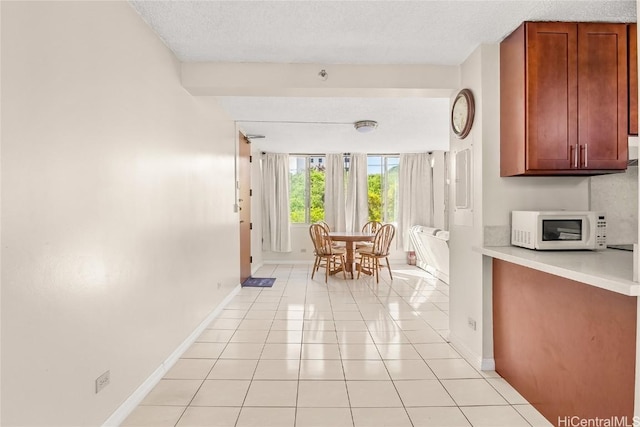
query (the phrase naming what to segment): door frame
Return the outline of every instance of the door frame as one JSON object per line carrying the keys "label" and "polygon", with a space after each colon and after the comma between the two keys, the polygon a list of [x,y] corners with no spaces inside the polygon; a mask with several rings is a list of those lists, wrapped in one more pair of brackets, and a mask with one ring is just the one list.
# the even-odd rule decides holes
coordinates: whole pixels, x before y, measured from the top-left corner
{"label": "door frame", "polygon": [[252,273],[251,234],[252,227],[251,216],[251,198],[252,194],[251,185],[251,167],[252,159],[250,146],[251,142],[242,132],[238,132],[238,153],[237,158],[238,166],[237,177],[237,204],[239,216],[239,233],[240,283],[243,283]]}

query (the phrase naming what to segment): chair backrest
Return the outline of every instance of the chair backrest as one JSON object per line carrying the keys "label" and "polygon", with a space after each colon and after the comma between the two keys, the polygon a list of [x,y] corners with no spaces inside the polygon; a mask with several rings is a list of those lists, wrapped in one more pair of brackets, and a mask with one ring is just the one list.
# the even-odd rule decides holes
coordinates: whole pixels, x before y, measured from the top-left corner
{"label": "chair backrest", "polygon": [[387,224],[380,226],[376,233],[373,244],[373,254],[377,256],[388,256],[391,242],[395,234],[395,227],[391,224]]}
{"label": "chair backrest", "polygon": [[315,224],[318,224],[322,226],[328,234],[331,231],[329,225],[324,221],[319,221]]}
{"label": "chair backrest", "polygon": [[314,246],[314,249],[317,255],[329,255],[333,254],[332,249],[331,241],[328,235],[328,231],[324,228],[322,224],[316,223],[311,224],[309,229],[311,238]]}
{"label": "chair backrest", "polygon": [[380,222],[376,221],[370,221],[366,223],[363,226],[361,231],[364,233],[376,233],[377,231],[382,225]]}

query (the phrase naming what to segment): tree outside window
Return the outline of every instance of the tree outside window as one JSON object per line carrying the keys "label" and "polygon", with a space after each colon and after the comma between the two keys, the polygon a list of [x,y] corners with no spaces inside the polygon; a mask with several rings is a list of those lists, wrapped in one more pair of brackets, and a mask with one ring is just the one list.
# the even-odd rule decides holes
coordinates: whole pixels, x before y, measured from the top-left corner
{"label": "tree outside window", "polygon": [[379,221],[384,223],[395,222],[398,202],[398,180],[399,156],[376,155],[372,155],[368,157],[368,190],[369,212],[369,220]]}
{"label": "tree outside window", "polygon": [[324,219],[325,166],[324,165],[324,156],[290,156],[290,217],[291,223],[313,223]]}
{"label": "tree outside window", "polygon": [[[290,217],[291,223],[298,224],[311,223],[324,220],[325,180],[325,156],[304,155],[302,156],[290,156]],[[395,222],[398,202],[398,179],[399,157],[395,155],[370,155],[368,159],[368,186],[369,220],[384,222]],[[345,171],[349,164],[348,158],[345,158]]]}

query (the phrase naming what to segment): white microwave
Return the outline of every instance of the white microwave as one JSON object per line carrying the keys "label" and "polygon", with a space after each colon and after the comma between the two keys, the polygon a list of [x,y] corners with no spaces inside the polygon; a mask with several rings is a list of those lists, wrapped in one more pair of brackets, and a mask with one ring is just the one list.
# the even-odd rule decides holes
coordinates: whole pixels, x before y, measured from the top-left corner
{"label": "white microwave", "polygon": [[542,250],[599,250],[606,249],[606,217],[604,212],[584,211],[512,211],[511,244],[531,249]]}

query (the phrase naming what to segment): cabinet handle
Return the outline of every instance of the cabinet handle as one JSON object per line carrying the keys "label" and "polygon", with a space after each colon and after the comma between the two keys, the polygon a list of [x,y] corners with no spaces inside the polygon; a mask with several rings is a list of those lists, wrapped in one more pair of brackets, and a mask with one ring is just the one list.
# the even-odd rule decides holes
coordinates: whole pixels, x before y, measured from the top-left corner
{"label": "cabinet handle", "polygon": [[588,144],[585,144],[584,147],[585,154],[584,167],[587,168],[588,166]]}
{"label": "cabinet handle", "polygon": [[570,157],[572,152],[573,154],[573,159],[574,159],[573,163],[573,168],[578,168],[578,144],[576,144],[576,146],[571,145],[570,148]]}

